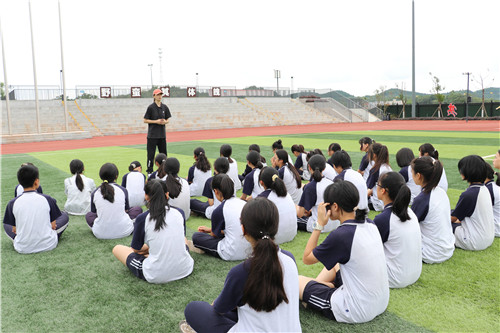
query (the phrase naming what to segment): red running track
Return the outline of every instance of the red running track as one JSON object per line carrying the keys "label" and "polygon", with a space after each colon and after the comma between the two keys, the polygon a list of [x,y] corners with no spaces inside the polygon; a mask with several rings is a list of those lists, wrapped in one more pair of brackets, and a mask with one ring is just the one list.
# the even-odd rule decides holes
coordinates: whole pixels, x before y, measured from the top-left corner
{"label": "red running track", "polygon": [[[443,120],[395,120],[369,123],[341,123],[287,126],[259,127],[192,131],[167,132],[167,138],[168,142],[199,140],[225,138],[249,136],[257,136],[295,134],[323,132],[375,130],[418,130],[441,131],[500,131],[500,124],[499,120],[477,120],[466,122],[462,120],[447,121]],[[50,151],[113,146],[121,146],[141,144],[146,144],[146,127],[144,134],[138,134],[95,137],[89,139],[53,141],[10,144],[1,144],[1,155],[46,151]]]}

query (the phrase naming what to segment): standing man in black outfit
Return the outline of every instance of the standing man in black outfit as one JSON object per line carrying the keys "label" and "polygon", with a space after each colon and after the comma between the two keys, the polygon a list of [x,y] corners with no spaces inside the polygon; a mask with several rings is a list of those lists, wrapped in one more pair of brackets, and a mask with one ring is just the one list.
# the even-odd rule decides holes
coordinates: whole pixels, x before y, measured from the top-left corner
{"label": "standing man in black outfit", "polygon": [[144,123],[148,123],[147,148],[147,173],[149,174],[153,172],[154,162],[156,147],[158,146],[159,153],[167,154],[166,135],[165,125],[169,122],[171,115],[169,108],[160,101],[162,101],[163,93],[161,89],[155,89],[153,93],[154,103],[148,106],[147,110],[144,116]]}

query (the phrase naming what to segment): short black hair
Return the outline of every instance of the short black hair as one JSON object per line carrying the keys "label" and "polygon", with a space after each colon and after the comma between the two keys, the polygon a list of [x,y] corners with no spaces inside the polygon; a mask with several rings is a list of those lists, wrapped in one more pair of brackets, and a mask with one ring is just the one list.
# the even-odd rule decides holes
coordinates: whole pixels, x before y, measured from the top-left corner
{"label": "short black hair", "polygon": [[39,178],[39,171],[37,167],[31,164],[28,164],[21,166],[17,173],[17,176],[19,184],[24,188],[28,188],[33,186],[37,178],[38,180]]}
{"label": "short black hair", "polygon": [[475,182],[479,182],[484,183],[487,176],[487,170],[486,163],[483,158],[477,155],[469,155],[462,158],[458,163],[458,168],[461,175],[465,178],[463,179],[471,183]]}
{"label": "short black hair", "polygon": [[219,173],[225,174],[228,172],[229,168],[229,161],[224,157],[218,157],[214,163],[214,169]]}
{"label": "short black hair", "polygon": [[409,148],[402,148],[397,152],[396,156],[396,160],[399,167],[402,168],[406,166],[409,166],[411,163],[415,158],[413,151]]}
{"label": "short black hair", "polygon": [[332,162],[335,167],[342,167],[342,169],[347,169],[352,167],[352,163],[349,155],[346,151],[342,150],[340,151],[336,151],[332,156]]}

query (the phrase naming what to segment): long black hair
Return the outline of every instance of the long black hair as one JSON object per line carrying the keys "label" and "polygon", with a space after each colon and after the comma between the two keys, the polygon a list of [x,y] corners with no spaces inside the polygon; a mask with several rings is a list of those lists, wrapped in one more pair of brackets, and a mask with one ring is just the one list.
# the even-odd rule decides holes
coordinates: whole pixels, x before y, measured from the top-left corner
{"label": "long black hair", "polygon": [[440,161],[432,158],[428,156],[423,156],[413,160],[411,164],[412,169],[415,174],[419,173],[423,176],[425,184],[422,188],[423,193],[429,193],[439,184],[443,171],[443,167]]}
{"label": "long black hair", "polygon": [[158,163],[156,164],[161,165],[164,160],[166,160],[167,156],[167,155],[163,153],[160,153],[156,155],[155,159],[155,163]]}
{"label": "long black hair", "polygon": [[102,195],[104,199],[112,203],[114,202],[114,188],[108,183],[113,183],[118,178],[119,173],[118,169],[115,164],[111,163],[106,163],[100,168],[99,175],[103,182],[99,188]]}
{"label": "long black hair", "polygon": [[147,182],[144,188],[145,193],[149,198],[146,205],[149,210],[150,219],[155,220],[155,226],[154,230],[158,231],[163,228],[166,224],[165,218],[166,210],[168,206],[166,195],[166,183],[158,179],[154,179],[148,182]]}
{"label": "long black hair", "polygon": [[70,172],[75,175],[76,175],[75,182],[77,187],[80,192],[82,192],[84,188],[84,183],[81,174],[84,170],[84,165],[82,161],[78,159],[74,159],[70,162],[69,166],[70,168]]}
{"label": "long black hair", "polygon": [[294,165],[289,163],[289,156],[288,154],[285,150],[281,149],[277,149],[275,153],[278,158],[278,160],[282,160],[284,164],[290,171],[294,177],[296,184],[297,188],[301,188],[302,186],[301,176],[299,174]]}
{"label": "long black hair", "polygon": [[221,193],[224,199],[225,200],[229,199],[234,196],[234,183],[232,179],[227,175],[224,173],[220,173],[216,175],[215,175],[212,180],[211,186],[213,191],[217,190]]}
{"label": "long black hair", "polygon": [[386,189],[389,197],[393,202],[392,210],[395,215],[403,222],[404,222],[410,219],[408,212],[408,206],[410,202],[411,198],[411,191],[408,187],[403,177],[400,173],[396,172],[388,172],[379,177],[379,181],[380,187]]}
{"label": "long black hair", "polygon": [[304,146],[300,144],[294,144],[291,148],[292,153],[296,152],[303,153],[304,153]]}
{"label": "long black hair", "polygon": [[262,311],[271,312],[282,302],[289,303],[283,283],[283,272],[278,255],[279,247],[274,243],[274,238],[278,230],[279,218],[278,210],[274,203],[266,198],[259,197],[248,202],[243,208],[241,215],[241,224],[243,225],[245,233],[252,237],[255,241],[255,243],[250,261],[250,267],[248,275],[243,291],[242,302],[248,305],[258,312]]}
{"label": "long black hair", "polygon": [[326,161],[323,155],[316,154],[309,159],[308,164],[312,171],[311,176],[311,178],[318,182],[319,182],[323,179],[322,173],[326,166]]}
{"label": "long black hair", "polygon": [[439,159],[439,152],[434,148],[432,144],[428,143],[424,143],[419,147],[419,151],[423,157],[426,153],[430,156],[435,159]]}
{"label": "long black hair", "polygon": [[278,172],[275,168],[269,167],[264,167],[260,173],[259,177],[259,181],[262,181],[266,189],[270,189],[276,193],[278,197],[284,197],[287,195],[287,191],[286,186],[282,179],[278,177]]}
{"label": "long black hair", "polygon": [[283,147],[282,140],[280,139],[276,141],[272,144],[272,150],[274,151],[278,149],[283,149]]}
{"label": "long black hair", "polygon": [[373,143],[370,147],[368,151],[369,156],[370,160],[373,160],[375,154],[376,156],[376,160],[372,168],[375,171],[379,170],[382,165],[385,164],[389,165],[389,152],[387,146],[383,145],[379,143]]}
{"label": "long black hair", "polygon": [[233,163],[233,160],[231,159],[232,149],[231,145],[227,144],[223,144],[220,148],[220,155],[227,158],[228,159],[229,163]]}
{"label": "long black hair", "polygon": [[[259,145],[257,144],[253,144],[249,145],[249,149],[248,147],[249,152],[253,150],[258,152],[260,155],[261,150]],[[266,161],[265,157],[261,155],[260,158],[260,159],[262,163],[266,163]]]}
{"label": "long black hair", "polygon": [[193,153],[196,158],[196,160],[194,164],[196,168],[197,168],[203,172],[207,172],[211,169],[211,165],[206,156],[205,151],[202,147],[197,147],[194,151],[194,153]]}
{"label": "long black hair", "polygon": [[162,164],[159,169],[158,174],[158,178],[162,178],[167,176],[165,181],[169,193],[169,197],[173,199],[178,197],[182,190],[182,185],[178,177],[178,173],[180,169],[180,164],[177,158],[172,157],[166,159]]}
{"label": "long black hair", "polygon": [[261,154],[256,151],[253,150],[249,152],[246,157],[247,161],[251,163],[255,168],[262,169],[263,167],[263,165],[261,161]]}
{"label": "long black hair", "polygon": [[[348,181],[338,179],[332,184],[327,187],[324,192],[323,198],[325,203],[329,203],[330,207],[334,202],[344,211],[349,213],[354,211],[357,206],[359,202],[359,193],[355,185]],[[359,221],[364,221],[366,217],[366,210],[362,209],[356,209],[355,214],[355,219]]]}

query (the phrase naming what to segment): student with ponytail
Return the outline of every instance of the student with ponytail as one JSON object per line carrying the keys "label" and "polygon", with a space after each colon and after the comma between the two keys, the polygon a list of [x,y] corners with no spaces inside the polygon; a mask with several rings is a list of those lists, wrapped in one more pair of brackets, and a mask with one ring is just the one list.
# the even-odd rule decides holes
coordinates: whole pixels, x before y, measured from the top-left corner
{"label": "student with ponytail", "polygon": [[[389,299],[389,288],[387,271],[383,246],[379,232],[371,220],[367,219],[365,210],[355,209],[360,198],[356,188],[351,182],[339,180],[326,188],[323,199],[318,209],[318,219],[304,251],[303,258],[304,264],[311,265],[320,262],[325,266],[316,279],[299,275],[299,285],[300,299],[307,304],[308,308],[321,313],[328,318],[339,322],[354,323],[361,323],[369,321],[384,312],[388,305]],[[329,223],[330,219],[338,219],[342,223],[338,228],[330,233],[322,243],[318,245],[321,230]]]}
{"label": "student with ponytail", "polygon": [[487,176],[485,182],[486,187],[490,194],[492,202],[493,207],[493,213],[495,225],[495,237],[500,237],[500,178],[497,173],[497,180],[495,183],[494,178],[495,172],[489,163],[486,163],[487,172]]}
{"label": "student with ponytail", "polygon": [[302,194],[302,181],[300,176],[293,164],[288,163],[289,155],[285,150],[277,149],[273,158],[273,167],[278,169],[279,176],[284,182],[287,190],[296,205],[299,202]]}
{"label": "student with ponytail", "polygon": [[[338,176],[338,174],[333,167],[333,166],[326,162],[324,170],[322,172],[323,176],[328,179],[332,181]],[[320,155],[326,159],[323,154],[321,150],[322,149],[316,148],[308,153],[306,158],[308,162],[310,158],[315,155]]]}
{"label": "student with ponytail", "polygon": [[183,278],[191,274],[194,263],[186,247],[186,241],[184,235],[184,218],[178,210],[170,207],[168,201],[167,184],[159,180],[152,180],[145,185],[145,198],[149,210],[139,215],[135,222],[131,246],[117,245],[113,248],[113,254],[122,263],[137,277],[151,283],[165,283]]}
{"label": "student with ponytail", "polygon": [[180,170],[180,164],[177,158],[171,157],[173,158],[167,158],[161,165],[158,175],[159,179],[165,181],[169,192],[169,204],[174,207],[181,209],[184,215],[186,221],[189,219],[191,211],[190,206],[190,187],[186,179],[180,178],[178,174]]}
{"label": "student with ponytail", "polygon": [[[322,202],[323,194],[327,186],[328,186],[333,182],[323,176],[321,172],[325,169],[326,161],[322,155],[317,154],[312,156],[308,162],[308,167],[311,174],[311,181],[303,188],[303,192],[300,200],[297,206],[297,222],[298,230],[313,232],[313,224],[317,221],[318,205]],[[338,225],[338,221],[329,221],[323,231],[324,232],[329,232],[335,229]]]}
{"label": "student with ponytail", "polygon": [[373,164],[374,163],[370,161],[368,152],[370,147],[375,141],[368,137],[364,137],[359,140],[360,147],[360,151],[367,153],[363,156],[359,166],[358,171],[363,177],[365,181],[365,183],[368,178],[370,169]]}
{"label": "student with ponytail", "polygon": [[[428,156],[432,158],[434,160],[438,160],[439,158],[439,152],[434,148],[432,144],[428,143],[423,143],[419,148],[419,155],[420,157],[424,156]],[[446,173],[444,167],[443,170],[438,186],[442,188],[446,193],[448,189],[448,183]]]}
{"label": "student with ponytail", "polygon": [[[234,196],[234,184],[230,177],[223,173],[219,173],[212,178],[211,185],[214,195],[220,203],[211,215],[211,227],[202,226],[198,227],[198,232],[195,232],[192,237],[192,243],[188,242],[191,250],[200,253],[206,253],[212,256],[228,261],[245,259],[250,253],[251,246],[244,238],[241,230],[240,221],[241,212],[246,202]],[[198,249],[200,250],[195,250],[193,246]]]}
{"label": "student with ponytail", "polygon": [[458,163],[458,168],[463,180],[468,182],[469,186],[460,196],[455,208],[451,213],[451,220],[455,238],[455,246],[463,249],[476,251],[485,249],[492,245],[495,237],[495,223],[493,213],[493,206],[490,194],[484,183],[488,174],[486,163],[483,158],[477,155],[470,155],[461,159]]}
{"label": "student with ponytail", "polygon": [[352,169],[352,163],[349,155],[346,151],[342,150],[334,153],[331,159],[332,159],[333,166],[338,174],[334,181],[336,181],[339,179],[349,181],[355,185],[358,191],[359,197],[358,209],[368,210],[368,200],[366,183],[363,178],[361,174],[357,172]]}
{"label": "student with ponytail", "polygon": [[160,153],[156,155],[155,160],[155,165],[157,168],[157,170],[150,174],[147,181],[158,178],[157,177],[157,174],[161,165],[163,162],[167,157],[167,155],[162,153]]}
{"label": "student with ponytail", "polygon": [[248,167],[252,170],[245,176],[241,198],[241,199],[246,200],[257,197],[263,190],[258,181],[261,170],[264,166],[261,160],[261,155],[256,151],[250,151],[246,157]]}
{"label": "student with ponytail", "polygon": [[[240,175],[239,174],[239,179],[243,182],[247,174],[251,172],[252,170],[248,164],[246,164],[244,172]],[[260,146],[257,144],[250,144],[247,152],[256,151],[260,154],[261,152]],[[263,166],[267,166],[265,157],[261,155],[260,156],[260,160],[263,165]]]}
{"label": "student with ponytail", "polygon": [[307,180],[307,182],[310,178],[310,175],[307,166],[307,155],[304,150],[304,146],[295,144],[291,148],[292,153],[296,157],[296,161],[294,165],[296,169],[301,176],[303,180]]}
{"label": "student with ponytail", "polygon": [[201,196],[206,182],[211,176],[211,165],[206,156],[205,151],[202,147],[197,147],[194,151],[194,155],[195,163],[189,168],[187,180],[190,186],[190,196]]}
{"label": "student with ponytail", "polygon": [[139,206],[139,207],[144,205],[144,187],[146,180],[146,176],[142,172],[142,167],[140,161],[133,161],[129,166],[129,173],[125,174],[122,178],[122,182],[121,186],[127,189],[129,196],[129,204],[132,206]]}
{"label": "student with ponytail", "polygon": [[279,214],[279,226],[275,238],[275,243],[280,244],[293,240],[297,233],[297,221],[295,204],[289,193],[287,193],[286,185],[280,177],[277,170],[271,167],[264,167],[259,176],[259,181],[264,190],[258,197],[264,197],[272,201],[277,206]]}
{"label": "student with ponytail", "polygon": [[411,196],[410,205],[412,204],[414,199],[421,191],[421,186],[415,184],[412,176],[411,163],[415,158],[413,151],[409,148],[401,148],[396,155],[396,161],[399,167],[401,168],[399,172],[402,175],[406,182],[406,185],[410,188]]}
{"label": "student with ponytail", "polygon": [[412,174],[415,184],[422,186],[422,191],[413,201],[412,208],[419,221],[422,239],[422,260],[426,263],[440,263],[446,261],[453,255],[455,239],[450,221],[450,202],[446,193],[442,188],[438,186],[443,170],[442,164],[439,160],[435,160],[429,156],[413,159],[411,164]]}
{"label": "student with ponytail", "polygon": [[367,186],[368,191],[369,201],[372,205],[374,210],[378,211],[382,211],[384,206],[383,202],[378,198],[377,194],[376,185],[380,176],[382,176],[384,173],[392,171],[392,169],[389,164],[389,154],[387,146],[383,145],[379,143],[375,143],[370,146],[368,153],[370,161],[374,162],[370,169],[368,179],[366,180]]}
{"label": "student with ponytail", "polygon": [[211,306],[208,302],[197,301],[189,303],[185,310],[186,321],[180,323],[181,332],[188,332],[192,329],[199,333],[208,332],[225,332],[229,331],[246,332],[300,332],[298,289],[298,273],[295,260],[292,254],[279,248],[273,241],[278,230],[278,210],[272,202],[264,198],[257,198],[246,203],[241,213],[241,227],[247,240],[251,245],[253,251],[249,259],[232,268],[227,275],[225,284],[220,294]]}
{"label": "student with ponytail", "polygon": [[331,143],[328,148],[328,154],[330,158],[327,161],[327,163],[333,167],[332,157],[335,152],[343,150],[342,149],[340,145],[341,144],[335,143]]}
{"label": "student with ponytail", "polygon": [[64,181],[65,189],[65,194],[67,195],[67,199],[63,209],[70,215],[86,215],[90,210],[91,194],[96,188],[94,180],[83,175],[84,169],[84,165],[82,161],[78,159],[75,159],[70,162],[70,171],[73,176],[65,179]]}
{"label": "student with ponytail", "polygon": [[380,177],[377,185],[378,197],[384,202],[384,211],[374,218],[374,222],[380,233],[383,242],[390,288],[403,288],[414,283],[419,279],[422,268],[422,254],[420,229],[417,218],[413,211],[408,208],[411,197],[411,191],[406,185],[404,178],[397,172],[388,172]]}
{"label": "student with ponytail", "polygon": [[[273,155],[277,150],[282,150],[284,149],[281,138],[280,140],[275,141],[272,145],[272,151]],[[290,156],[288,156],[288,163],[292,164],[293,166],[293,162]]]}
{"label": "student with ponytail", "polygon": [[115,183],[119,173],[115,164],[109,163],[105,163],[100,169],[99,174],[103,182],[91,195],[91,211],[86,214],[86,220],[94,235],[100,239],[113,239],[126,237],[132,233],[133,229],[133,221],[142,211],[142,207],[129,207],[128,190]]}
{"label": "student with ponytail", "polygon": [[241,189],[242,187],[241,180],[239,179],[238,168],[237,162],[232,158],[231,159],[232,151],[232,147],[228,144],[223,144],[220,148],[220,157],[224,157],[228,160],[229,164],[229,170],[227,173],[233,181],[235,185],[235,192]]}

